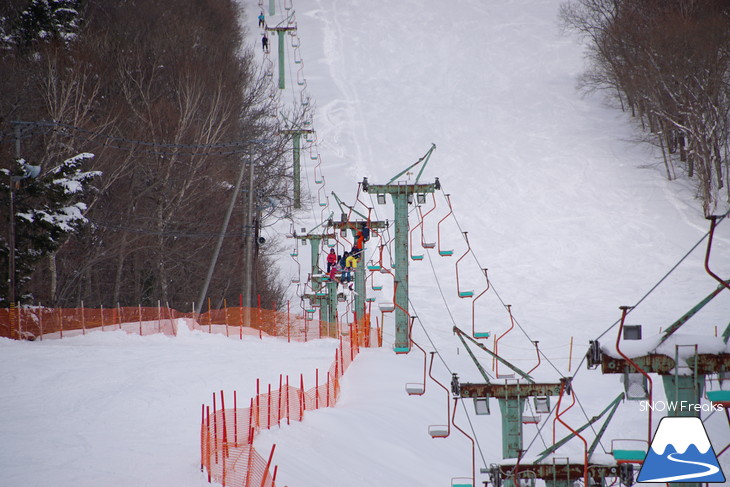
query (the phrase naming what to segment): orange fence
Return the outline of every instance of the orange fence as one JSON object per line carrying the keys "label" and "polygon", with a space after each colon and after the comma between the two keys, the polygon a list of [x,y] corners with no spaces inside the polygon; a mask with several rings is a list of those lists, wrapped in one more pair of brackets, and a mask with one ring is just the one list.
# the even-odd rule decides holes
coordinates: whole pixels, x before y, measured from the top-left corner
{"label": "orange fence", "polygon": [[298,377],[298,384],[292,384],[289,377],[280,376],[277,390],[270,385],[263,392],[257,380],[257,393],[245,408],[238,408],[236,393],[233,394],[233,408],[226,408],[224,392],[220,390],[219,403],[214,393],[212,408],[203,404],[201,424],[201,470],[207,469],[209,482],[217,482],[225,486],[243,487],[260,486],[275,487],[277,467],[271,468],[275,445],[271,449],[267,460],[257,452],[253,445],[255,436],[258,431],[294,421],[302,421],[305,411],[334,406],[339,396],[340,379],[359,352],[360,347],[369,342],[368,333],[359,333],[358,327],[354,326],[351,333],[344,339],[340,336],[340,344],[335,353],[334,360],[326,375],[321,377],[317,369],[315,376],[315,386],[305,389],[303,376]]}
{"label": "orange fence", "polygon": [[0,309],[0,337],[31,340],[84,334],[88,331],[107,331],[120,330],[141,335],[163,334],[176,335],[180,326],[242,339],[244,335],[285,337],[289,340],[304,341],[335,336],[340,342],[329,370],[323,376],[316,370],[314,386],[306,390],[302,374],[293,385],[288,377],[280,376],[277,390],[270,385],[263,392],[257,380],[257,395],[249,401],[248,407],[239,408],[235,391],[232,408],[226,408],[224,393],[220,391],[220,409],[214,393],[212,407],[203,405],[201,424],[201,469],[208,469],[208,480],[236,487],[275,487],[277,467],[271,467],[275,444],[265,459],[252,446],[257,431],[293,421],[301,421],[305,411],[334,406],[339,396],[339,380],[359,352],[360,347],[382,346],[382,329],[370,329],[369,315],[360,323],[328,323],[316,320],[308,313],[296,314],[255,308],[229,307],[200,314],[180,312],[166,307],[138,307],[56,309],[37,307]]}
{"label": "orange fence", "polygon": [[193,328],[240,338],[244,335],[272,336],[285,337],[289,340],[304,341],[326,337],[337,337],[337,325],[318,321],[305,313],[296,313],[289,311],[275,311],[258,308],[228,307],[199,314],[182,312],[161,306],[153,307],[138,307],[92,308],[46,308],[40,307],[0,308],[0,337],[30,340],[41,339],[45,337],[60,338],[70,335],[84,334],[90,330],[106,331],[123,329],[128,332],[143,335],[157,334],[176,335],[180,319],[190,319],[187,325]]}

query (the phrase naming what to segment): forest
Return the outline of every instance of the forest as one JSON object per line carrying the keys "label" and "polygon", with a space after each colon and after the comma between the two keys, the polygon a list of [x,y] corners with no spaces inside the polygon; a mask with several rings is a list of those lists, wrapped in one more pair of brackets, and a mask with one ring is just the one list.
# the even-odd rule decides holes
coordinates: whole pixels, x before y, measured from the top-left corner
{"label": "forest", "polygon": [[[164,304],[188,311],[200,297],[210,268],[214,269],[205,295],[215,308],[225,301],[237,306],[242,295],[269,308],[281,303],[284,290],[269,262],[278,244],[262,236],[262,229],[292,212],[289,140],[281,132],[277,92],[262,77],[251,49],[244,46],[246,13],[232,0],[178,0],[173,8],[164,0],[133,0],[114,2],[99,0],[34,0],[0,3],[0,168],[0,228],[0,274],[0,296],[9,296],[0,306],[14,302],[55,306],[127,306]],[[213,268],[213,251],[220,239],[221,248]],[[223,228],[228,207],[232,208],[228,225]],[[10,218],[8,199],[14,205],[14,219]],[[17,252],[10,259],[10,238]],[[299,120],[301,114],[285,114],[291,120]]]}
{"label": "forest", "polygon": [[589,66],[581,81],[581,87],[586,90],[604,90],[637,119],[648,141],[656,145],[661,151],[665,174],[668,179],[675,179],[680,170],[696,183],[697,196],[706,215],[712,214],[722,203],[730,200],[730,3],[726,0],[573,0],[561,6],[560,18],[564,27],[581,34],[587,42]]}

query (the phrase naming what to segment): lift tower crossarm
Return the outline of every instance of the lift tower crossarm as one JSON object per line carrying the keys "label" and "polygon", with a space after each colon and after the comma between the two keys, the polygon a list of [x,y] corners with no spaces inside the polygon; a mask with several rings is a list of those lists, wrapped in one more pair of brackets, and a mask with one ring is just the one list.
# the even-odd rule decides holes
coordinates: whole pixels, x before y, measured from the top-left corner
{"label": "lift tower crossarm", "polygon": [[424,156],[423,156],[414,163],[399,173],[390,180],[387,184],[389,185],[393,183],[399,177],[406,173],[411,169],[422,162],[424,163],[417,176],[415,181],[416,185],[418,181],[425,168],[432,153],[436,148],[435,144],[432,143],[431,147]]}
{"label": "lift tower crossarm", "polygon": [[[472,353],[464,339],[465,337],[473,343],[488,354],[508,367],[530,383],[535,385],[535,382],[531,376],[501,357],[487,349],[483,344],[478,342],[454,325],[453,330],[459,337],[469,353],[472,359],[475,363],[486,380],[486,373],[476,359]],[[486,383],[489,383],[488,378]]]}

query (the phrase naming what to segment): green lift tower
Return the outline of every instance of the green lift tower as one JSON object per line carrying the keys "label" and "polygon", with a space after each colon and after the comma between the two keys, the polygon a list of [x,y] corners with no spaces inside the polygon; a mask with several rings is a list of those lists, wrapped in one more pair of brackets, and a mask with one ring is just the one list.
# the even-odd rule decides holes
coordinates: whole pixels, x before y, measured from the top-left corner
{"label": "green lift tower", "polygon": [[[409,327],[408,281],[409,249],[408,242],[409,234],[408,205],[413,203],[414,198],[425,199],[425,195],[441,188],[437,177],[434,183],[426,184],[419,184],[419,180],[436,146],[433,144],[426,154],[413,164],[399,173],[385,184],[379,185],[370,184],[365,177],[362,183],[363,191],[372,194],[377,194],[378,204],[385,204],[386,194],[391,194],[395,209],[394,214],[395,235],[394,239],[395,277],[396,294],[395,299],[395,353],[409,353],[411,346]],[[413,183],[397,180],[420,163],[423,164]]]}

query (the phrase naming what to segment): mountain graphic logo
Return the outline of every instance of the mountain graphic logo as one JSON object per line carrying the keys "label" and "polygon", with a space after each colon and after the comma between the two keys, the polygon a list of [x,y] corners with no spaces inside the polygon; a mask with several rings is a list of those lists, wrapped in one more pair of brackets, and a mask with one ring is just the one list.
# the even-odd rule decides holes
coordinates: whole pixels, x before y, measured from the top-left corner
{"label": "mountain graphic logo", "polygon": [[660,422],[636,482],[687,482],[720,483],[725,482],[725,477],[720,467],[715,453],[710,442],[702,421],[696,417],[665,417]]}

